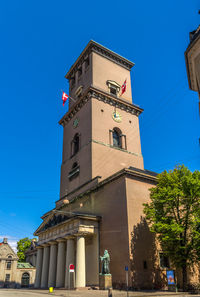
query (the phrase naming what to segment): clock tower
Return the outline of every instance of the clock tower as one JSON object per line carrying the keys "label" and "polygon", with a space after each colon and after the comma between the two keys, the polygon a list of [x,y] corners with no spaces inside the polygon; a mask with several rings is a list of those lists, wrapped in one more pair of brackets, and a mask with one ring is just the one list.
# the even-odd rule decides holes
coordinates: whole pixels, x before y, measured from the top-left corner
{"label": "clock tower", "polygon": [[[75,192],[86,189],[105,179],[124,168],[133,167],[143,170],[143,158],[141,152],[139,125],[138,117],[143,110],[132,103],[132,97],[130,71],[134,64],[121,56],[97,43],[91,40],[67,73],[65,78],[69,80],[69,94],[72,99],[69,99],[69,110],[59,122],[64,127],[63,146],[63,155],[61,171],[60,199],[65,199],[69,200]],[[121,87],[123,83],[126,90],[123,93]]]}

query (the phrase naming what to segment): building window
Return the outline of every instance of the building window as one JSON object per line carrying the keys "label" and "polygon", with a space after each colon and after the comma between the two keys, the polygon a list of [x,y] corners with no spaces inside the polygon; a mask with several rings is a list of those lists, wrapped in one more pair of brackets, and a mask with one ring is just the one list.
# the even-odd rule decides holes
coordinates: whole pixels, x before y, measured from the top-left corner
{"label": "building window", "polygon": [[121,141],[121,135],[117,129],[114,129],[113,132],[113,146],[116,147],[122,148]]}
{"label": "building window", "polygon": [[71,171],[69,172],[68,177],[70,181],[78,176],[80,171],[80,168],[77,162],[75,162],[72,167]]}
{"label": "building window", "polygon": [[77,154],[80,148],[80,135],[77,133],[76,133],[71,143],[71,154],[72,158],[75,154]]}
{"label": "building window", "polygon": [[80,78],[82,74],[82,68],[81,66],[78,70],[78,78]]}
{"label": "building window", "polygon": [[147,261],[145,259],[143,262],[143,269],[146,270],[147,268]]}
{"label": "building window", "polygon": [[12,256],[8,256],[9,261],[8,259],[6,262],[6,269],[11,269],[11,267],[12,261],[11,263]]}
{"label": "building window", "polygon": [[5,282],[9,282],[10,280],[10,274],[6,274],[5,281]]}
{"label": "building window", "polygon": [[119,92],[121,87],[117,82],[109,80],[107,80],[107,83],[106,81],[109,91],[110,94],[117,96]]}
{"label": "building window", "polygon": [[169,262],[169,258],[165,255],[163,255],[165,254],[161,252],[160,254],[159,252],[160,263],[160,267],[163,268],[170,268]]}
{"label": "building window", "polygon": [[70,86],[72,90],[75,85],[75,78],[73,76],[70,81]]}
{"label": "building window", "polygon": [[117,95],[117,89],[114,87],[110,87],[110,93],[114,95]]}
{"label": "building window", "polygon": [[109,133],[110,145],[116,148],[118,148],[122,149],[127,150],[127,148],[126,135],[122,134],[121,130],[118,128],[114,128],[113,130],[109,130]]}

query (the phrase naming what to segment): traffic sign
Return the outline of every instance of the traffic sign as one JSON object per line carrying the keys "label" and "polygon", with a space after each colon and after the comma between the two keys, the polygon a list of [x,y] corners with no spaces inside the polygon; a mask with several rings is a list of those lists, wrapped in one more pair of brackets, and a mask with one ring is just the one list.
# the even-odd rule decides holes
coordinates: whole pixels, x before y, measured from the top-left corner
{"label": "traffic sign", "polygon": [[128,266],[125,266],[125,271],[128,271]]}

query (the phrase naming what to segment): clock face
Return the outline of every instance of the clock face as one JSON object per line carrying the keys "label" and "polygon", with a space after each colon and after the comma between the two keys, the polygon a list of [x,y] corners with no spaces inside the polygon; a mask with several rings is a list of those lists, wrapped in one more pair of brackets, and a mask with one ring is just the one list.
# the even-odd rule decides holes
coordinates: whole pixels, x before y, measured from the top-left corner
{"label": "clock face", "polygon": [[117,122],[121,122],[122,121],[122,117],[119,112],[115,111],[112,113],[112,116],[113,120]]}

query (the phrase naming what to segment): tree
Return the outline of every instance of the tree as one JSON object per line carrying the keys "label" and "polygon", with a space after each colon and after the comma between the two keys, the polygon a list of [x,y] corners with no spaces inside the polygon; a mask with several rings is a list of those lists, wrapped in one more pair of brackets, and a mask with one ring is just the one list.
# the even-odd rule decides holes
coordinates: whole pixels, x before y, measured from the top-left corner
{"label": "tree", "polygon": [[158,175],[157,187],[150,189],[150,196],[151,202],[144,204],[144,212],[151,231],[156,233],[162,249],[165,255],[169,257],[173,264],[177,268],[182,268],[183,289],[185,290],[187,285],[187,267],[200,260],[200,171],[190,172],[184,165],[176,167],[173,171],[166,172],[166,171]]}
{"label": "tree", "polygon": [[19,261],[20,262],[24,262],[25,260],[25,251],[29,249],[31,245],[32,240],[27,237],[26,238],[20,239],[17,243],[17,255],[19,258],[18,262]]}

